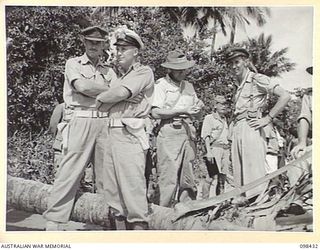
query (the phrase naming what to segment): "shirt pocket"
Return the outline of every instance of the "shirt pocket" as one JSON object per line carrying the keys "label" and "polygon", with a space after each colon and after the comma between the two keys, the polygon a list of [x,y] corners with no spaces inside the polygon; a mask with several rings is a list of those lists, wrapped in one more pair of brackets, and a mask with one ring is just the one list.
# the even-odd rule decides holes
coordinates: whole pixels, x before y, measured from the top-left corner
{"label": "shirt pocket", "polygon": [[93,70],[89,67],[87,66],[83,66],[81,69],[80,73],[84,79],[88,79],[93,80],[95,79],[95,74]]}
{"label": "shirt pocket", "polygon": [[213,127],[211,131],[210,136],[211,136],[213,140],[215,140],[219,138],[222,132],[223,127],[219,125],[214,127]]}
{"label": "shirt pocket", "polygon": [[175,106],[178,101],[180,97],[180,92],[178,91],[167,90],[166,92],[166,96],[164,104],[165,109],[166,108],[171,108]]}

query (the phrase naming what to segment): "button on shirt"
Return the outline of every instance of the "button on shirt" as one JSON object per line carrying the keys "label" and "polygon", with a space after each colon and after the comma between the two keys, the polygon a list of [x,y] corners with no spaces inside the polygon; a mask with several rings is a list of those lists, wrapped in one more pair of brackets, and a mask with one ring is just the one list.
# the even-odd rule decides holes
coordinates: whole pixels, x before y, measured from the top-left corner
{"label": "button on shirt", "polygon": [[210,141],[219,144],[227,144],[228,142],[228,126],[226,120],[221,118],[218,113],[211,113],[213,114],[206,115],[204,119],[202,128],[201,133],[201,137],[205,139],[205,138],[209,136],[210,137]]}
{"label": "button on shirt", "polygon": [[73,106],[90,107],[95,107],[95,97],[91,97],[84,95],[76,90],[73,85],[73,81],[77,79],[84,79],[93,80],[97,83],[103,85],[109,86],[110,82],[117,79],[115,72],[110,68],[106,66],[99,61],[95,68],[85,53],[84,55],[67,60],[65,68],[64,96],[64,100],[67,107]]}
{"label": "button on shirt", "polygon": [[152,106],[164,109],[179,109],[193,106],[199,104],[200,100],[198,99],[195,91],[192,84],[186,81],[181,81],[180,86],[176,86],[172,79],[168,76],[158,79],[155,85],[155,95],[154,100]]}
{"label": "button on shirt", "polygon": [[250,94],[252,94],[253,104],[253,109],[260,110],[266,102],[268,93],[272,93],[274,89],[279,84],[275,84],[270,81],[270,78],[262,74],[252,72],[248,70],[247,74],[243,81],[240,85],[235,96],[235,114],[240,114],[246,111],[250,108],[251,102],[250,98]]}
{"label": "button on shirt", "polygon": [[142,65],[138,63],[133,64],[127,72],[127,73],[112,83],[111,86],[115,86],[119,85],[123,86],[129,90],[131,94],[130,99],[135,97],[142,92],[144,96],[139,103],[132,103],[125,100],[115,104],[110,110],[109,113],[110,118],[146,118],[150,112],[153,98],[154,86],[154,76],[152,71],[150,67]]}

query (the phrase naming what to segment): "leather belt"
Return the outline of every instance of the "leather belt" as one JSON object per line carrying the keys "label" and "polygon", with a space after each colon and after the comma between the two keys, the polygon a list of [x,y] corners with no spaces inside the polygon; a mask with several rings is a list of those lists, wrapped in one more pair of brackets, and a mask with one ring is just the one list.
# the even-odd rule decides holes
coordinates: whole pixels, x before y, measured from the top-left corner
{"label": "leather belt", "polygon": [[103,112],[95,110],[74,110],[73,113],[76,117],[80,117],[93,118],[105,118],[109,116],[109,113],[107,112]]}

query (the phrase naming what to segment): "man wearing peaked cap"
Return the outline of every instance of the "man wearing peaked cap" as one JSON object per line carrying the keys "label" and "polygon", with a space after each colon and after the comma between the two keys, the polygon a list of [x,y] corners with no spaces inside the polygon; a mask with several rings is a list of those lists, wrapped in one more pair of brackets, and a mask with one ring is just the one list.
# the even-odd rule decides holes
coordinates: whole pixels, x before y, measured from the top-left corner
{"label": "man wearing peaked cap", "polygon": [[87,40],[96,41],[100,41],[104,42],[107,40],[106,37],[106,36],[108,33],[106,30],[98,26],[91,26],[93,27],[88,27],[82,30],[81,33],[84,37]]}
{"label": "man wearing peaked cap", "polygon": [[110,85],[117,77],[114,71],[103,64],[100,59],[103,50],[107,32],[103,29],[97,26],[85,28],[81,33],[82,39],[85,49],[85,53],[81,56],[72,58],[67,61],[65,66],[64,99],[65,107],[63,121],[59,123],[58,127],[62,135],[63,156],[59,168],[59,172],[54,182],[52,191],[48,199],[48,208],[44,213],[44,217],[47,219],[46,230],[62,230],[61,224],[68,222],[73,206],[78,186],[81,178],[89,161],[94,158],[93,163],[97,177],[96,182],[97,191],[101,191],[101,172],[103,155],[95,149],[105,145],[99,145],[98,135],[102,129],[104,124],[108,118],[108,112],[98,112],[95,103],[95,99],[97,95],[110,88]]}
{"label": "man wearing peaked cap", "polygon": [[138,48],[139,49],[143,49],[144,47],[144,45],[139,35],[135,32],[126,28],[121,28],[117,30],[115,35],[117,40],[116,39],[116,43],[113,44],[116,46],[133,46]]}
{"label": "man wearing peaked cap", "polygon": [[[268,168],[266,161],[266,140],[264,128],[282,111],[289,101],[290,97],[289,93],[277,84],[270,81],[269,77],[262,74],[256,73],[250,70],[250,65],[249,54],[244,48],[232,48],[226,59],[236,79],[236,83],[238,86],[235,96],[235,101],[234,105],[232,143],[231,148],[233,171],[235,185],[238,187],[249,183],[264,176]],[[262,111],[267,99],[267,94],[275,94],[278,98],[276,104],[270,109],[268,114],[263,116]],[[246,192],[247,197],[253,196],[264,190],[266,184],[262,184]]]}
{"label": "man wearing peaked cap", "polygon": [[245,58],[249,58],[250,54],[249,53],[246,49],[242,48],[234,48],[232,49],[231,49],[227,55],[227,61],[231,61],[232,59],[240,56]]}
{"label": "man wearing peaked cap", "polygon": [[[307,142],[308,134],[310,129],[312,132],[312,95],[308,94],[304,94],[301,103],[301,109],[300,114],[297,120],[298,122],[297,130],[298,134],[298,144],[292,149],[291,153],[294,158],[296,158],[300,157],[308,151]],[[309,67],[305,70],[311,75],[313,74],[313,67]]]}
{"label": "man wearing peaked cap", "polygon": [[111,208],[110,219],[114,221],[116,225],[122,222],[124,217],[126,220],[128,229],[141,230],[148,228],[148,207],[145,176],[144,176],[146,157],[144,152],[148,149],[149,143],[145,128],[145,120],[150,112],[154,88],[154,77],[151,68],[143,65],[138,62],[139,49],[143,47],[142,39],[134,32],[127,29],[121,29],[116,32],[117,41],[115,44],[117,48],[117,58],[119,65],[122,69],[123,75],[116,81],[109,90],[98,95],[96,99],[97,106],[100,110],[109,112],[110,120],[109,125],[104,128],[101,139],[106,146],[104,149],[104,170],[103,192]]}
{"label": "man wearing peaked cap", "polygon": [[178,201],[185,201],[191,199],[195,199],[195,193],[196,189],[193,171],[193,164],[195,157],[195,128],[193,124],[194,119],[199,119],[199,115],[203,104],[198,98],[192,84],[185,80],[188,70],[196,64],[193,60],[188,60],[185,54],[179,50],[175,50],[169,52],[165,62],[161,66],[168,69],[168,73],[165,77],[158,79],[155,85],[155,97],[153,101],[151,115],[156,119],[161,119],[160,130],[157,139],[157,158],[159,177],[160,206],[172,207]]}

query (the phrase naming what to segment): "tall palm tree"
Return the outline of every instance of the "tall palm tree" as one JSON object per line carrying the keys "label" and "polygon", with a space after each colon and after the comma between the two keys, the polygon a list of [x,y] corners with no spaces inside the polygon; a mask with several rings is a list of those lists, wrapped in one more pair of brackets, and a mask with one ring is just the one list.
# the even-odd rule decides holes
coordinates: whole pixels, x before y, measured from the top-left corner
{"label": "tall palm tree", "polygon": [[258,26],[262,26],[267,22],[266,18],[270,16],[270,9],[267,7],[228,7],[225,13],[231,22],[230,29],[231,27],[230,38],[230,44],[234,44],[236,31],[236,27],[239,26],[245,29],[246,24],[247,25],[251,25],[250,20],[251,18]]}
{"label": "tall palm tree", "polygon": [[286,72],[293,70],[296,64],[291,62],[286,56],[287,52],[288,52],[288,48],[284,48],[280,50],[273,53],[271,51],[272,39],[271,35],[265,37],[264,32],[257,38],[248,39],[244,44],[248,49],[251,55],[253,64],[255,65],[259,72],[271,77],[280,76],[281,73]]}
{"label": "tall palm tree", "polygon": [[194,28],[196,32],[195,33],[195,37],[202,33],[209,28],[211,20],[213,22],[213,27],[211,30],[212,34],[211,53],[211,59],[213,54],[217,31],[219,30],[225,35],[227,35],[226,28],[225,20],[224,19],[224,15],[225,7],[163,7],[163,11],[169,15],[172,21],[180,23],[182,26],[186,27],[190,26]]}

